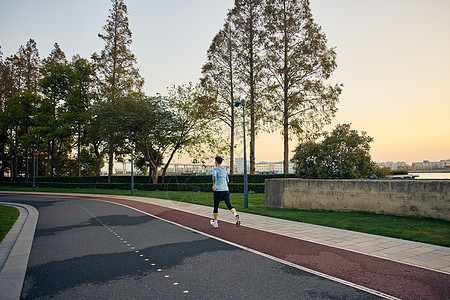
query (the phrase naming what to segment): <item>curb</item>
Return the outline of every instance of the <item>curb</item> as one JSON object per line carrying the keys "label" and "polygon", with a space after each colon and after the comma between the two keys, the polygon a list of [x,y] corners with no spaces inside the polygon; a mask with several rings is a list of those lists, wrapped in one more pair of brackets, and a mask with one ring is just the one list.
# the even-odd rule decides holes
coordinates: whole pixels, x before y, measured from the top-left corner
{"label": "curb", "polygon": [[0,294],[2,299],[20,299],[23,284],[33,241],[39,214],[38,210],[32,206],[23,204],[16,203],[0,202],[0,204],[15,207],[19,210],[20,214],[17,220],[4,239],[0,244]]}

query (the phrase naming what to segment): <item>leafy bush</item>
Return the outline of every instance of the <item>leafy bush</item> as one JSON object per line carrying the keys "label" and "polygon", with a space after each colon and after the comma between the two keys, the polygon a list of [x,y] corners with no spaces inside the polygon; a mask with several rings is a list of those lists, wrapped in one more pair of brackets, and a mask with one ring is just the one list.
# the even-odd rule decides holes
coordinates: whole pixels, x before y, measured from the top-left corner
{"label": "leafy bush", "polygon": [[293,159],[296,166],[296,172],[300,178],[321,179],[344,179],[367,178],[378,172],[377,176],[383,175],[381,171],[372,160],[369,151],[371,142],[374,140],[364,132],[360,133],[350,128],[350,124],[337,125],[331,133],[323,132],[323,140],[319,142],[309,141],[299,144],[296,149]]}
{"label": "leafy bush", "polygon": [[392,170],[391,172],[390,170],[390,175],[408,175],[409,171],[408,173],[408,170]]}

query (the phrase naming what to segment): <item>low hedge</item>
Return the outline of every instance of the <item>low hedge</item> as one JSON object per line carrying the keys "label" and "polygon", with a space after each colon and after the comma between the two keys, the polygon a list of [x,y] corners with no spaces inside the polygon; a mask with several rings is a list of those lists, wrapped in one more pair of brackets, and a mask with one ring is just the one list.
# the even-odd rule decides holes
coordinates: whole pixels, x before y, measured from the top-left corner
{"label": "low hedge", "polygon": [[[62,177],[36,177],[35,179],[37,183],[49,182],[62,183],[108,183],[108,176],[92,177],[72,177],[64,176]],[[176,184],[185,183],[193,184],[204,183],[211,183],[212,181],[211,175],[169,175],[165,177],[165,183],[172,183]],[[248,184],[257,183],[264,183],[265,179],[276,178],[293,178],[297,177],[293,174],[283,175],[285,174],[276,174],[272,175],[248,175]],[[112,176],[112,183],[128,183],[131,181],[130,176]],[[152,183],[150,176],[134,176],[134,182],[145,184]],[[240,174],[238,175],[229,175],[230,183],[244,183],[244,175]],[[15,182],[25,182],[23,177],[15,178]],[[0,178],[0,182],[10,182],[10,178],[4,178]],[[161,183],[161,175],[158,178],[158,183]]]}
{"label": "low hedge", "polygon": [[[162,184],[136,183],[134,185],[135,190],[158,191],[181,191],[204,192],[211,192],[212,183],[166,183]],[[36,182],[37,188],[57,188],[80,189],[117,189],[126,190],[131,189],[130,182],[126,183],[98,183],[94,182],[82,183],[49,182],[48,182]],[[32,182],[4,182],[0,182],[0,186],[28,187],[32,187]],[[248,184],[248,190],[257,193],[265,193],[265,184],[258,183],[260,184]],[[229,186],[230,192],[235,193],[244,193],[244,185],[239,183],[230,183]]]}

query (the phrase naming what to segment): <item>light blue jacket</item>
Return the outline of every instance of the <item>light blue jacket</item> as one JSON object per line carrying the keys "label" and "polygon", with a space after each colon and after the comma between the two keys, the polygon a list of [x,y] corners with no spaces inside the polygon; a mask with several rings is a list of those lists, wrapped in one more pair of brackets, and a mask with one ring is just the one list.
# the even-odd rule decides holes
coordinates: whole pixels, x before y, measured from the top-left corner
{"label": "light blue jacket", "polygon": [[225,168],[221,166],[218,166],[212,169],[212,181],[216,183],[215,187],[215,191],[228,191],[228,184],[229,180],[227,172]]}

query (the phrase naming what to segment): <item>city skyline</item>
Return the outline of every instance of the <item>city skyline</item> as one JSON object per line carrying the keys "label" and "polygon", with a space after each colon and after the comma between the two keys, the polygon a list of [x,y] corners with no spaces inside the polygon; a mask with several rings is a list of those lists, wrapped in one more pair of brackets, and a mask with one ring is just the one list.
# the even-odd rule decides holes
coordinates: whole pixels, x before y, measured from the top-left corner
{"label": "city skyline", "polygon": [[[352,129],[365,132],[374,139],[370,152],[374,161],[404,161],[409,164],[425,160],[436,161],[450,157],[450,128],[447,115],[450,110],[450,35],[446,32],[450,26],[450,1],[440,0],[425,1],[415,0],[380,1],[358,0],[337,1],[327,0],[310,0],[310,6],[315,20],[322,28],[328,39],[328,46],[336,47],[338,67],[328,82],[345,84],[336,116],[324,130],[331,131],[337,124],[352,123]],[[141,74],[146,80],[144,91],[147,95],[166,94],[166,87],[196,82],[201,75],[201,67],[206,61],[206,52],[215,34],[222,28],[228,9],[233,8],[234,0],[186,0],[154,1],[125,0],[129,14],[130,29],[134,33],[131,49],[136,56]],[[89,59],[92,53],[100,51],[104,46],[97,34],[101,32],[111,7],[111,1],[65,1],[49,0],[45,2],[28,0],[9,1],[0,0],[2,7],[0,14],[0,44],[4,59],[13,54],[32,37],[37,43],[41,59],[47,57],[57,41],[69,59],[76,54]],[[256,161],[281,161],[283,157],[283,140],[279,133],[263,133],[258,136],[256,142]],[[242,144],[236,147],[236,157],[242,156]],[[296,148],[297,140],[290,143],[290,152]]]}

